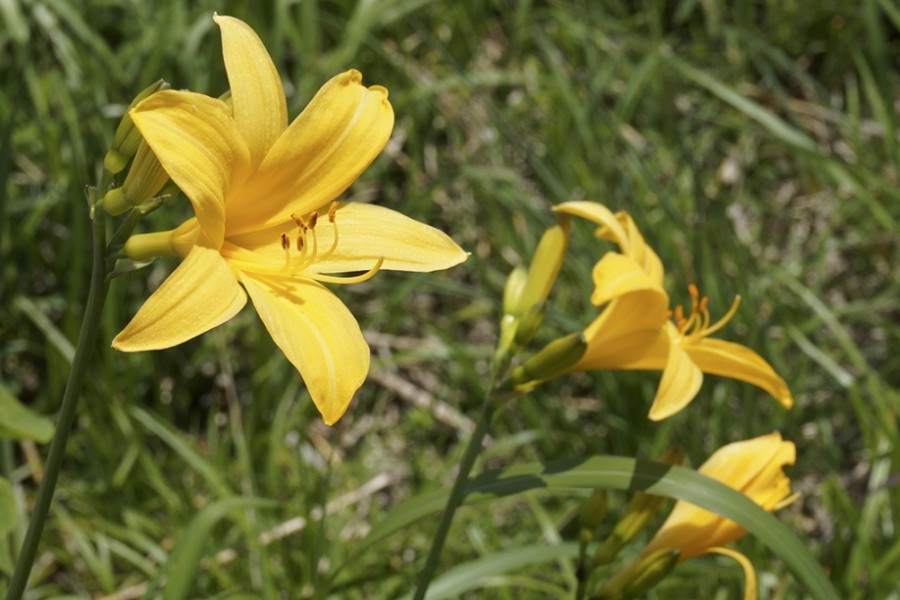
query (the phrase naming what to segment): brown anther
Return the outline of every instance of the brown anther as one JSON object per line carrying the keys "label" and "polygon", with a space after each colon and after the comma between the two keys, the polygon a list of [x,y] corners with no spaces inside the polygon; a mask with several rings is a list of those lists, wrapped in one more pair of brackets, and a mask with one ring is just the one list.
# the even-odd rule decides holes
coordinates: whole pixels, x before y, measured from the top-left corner
{"label": "brown anther", "polygon": [[298,251],[302,251],[304,246],[304,240],[303,236],[299,236],[297,239],[296,246]]}
{"label": "brown anther", "polygon": [[316,225],[318,218],[318,213],[316,212],[312,212],[308,217],[307,223],[309,228],[310,229],[314,229]]}
{"label": "brown anther", "polygon": [[334,223],[336,217],[337,203],[333,201],[329,207],[328,214],[328,218],[330,223]]}
{"label": "brown anther", "polygon": [[290,246],[290,239],[288,235],[283,233],[281,235],[281,245],[284,250],[288,250]]}
{"label": "brown anther", "polygon": [[688,290],[691,297],[694,302],[697,302],[699,299],[699,288],[694,284],[692,283],[688,285]]}
{"label": "brown anther", "polygon": [[291,213],[291,217],[297,225],[301,230],[306,228],[306,225],[302,217],[293,213]]}

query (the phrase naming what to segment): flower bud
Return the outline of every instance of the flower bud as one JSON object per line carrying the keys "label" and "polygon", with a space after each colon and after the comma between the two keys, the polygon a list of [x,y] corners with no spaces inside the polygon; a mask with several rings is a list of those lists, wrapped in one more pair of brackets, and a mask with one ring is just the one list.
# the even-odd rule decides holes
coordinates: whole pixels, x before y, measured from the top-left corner
{"label": "flower bud", "polygon": [[[594,560],[601,565],[610,563],[622,548],[638,534],[656,514],[666,499],[662,497],[640,492],[636,492],[630,501],[622,517],[607,537],[594,553]],[[684,461],[684,450],[678,447],[674,447],[667,450],[659,460],[661,463],[679,465]]]}
{"label": "flower bud", "polygon": [[645,597],[646,593],[663,580],[674,568],[678,564],[680,557],[680,552],[672,549],[661,549],[643,556],[605,583],[605,584],[596,597],[603,599],[628,599]]}
{"label": "flower bud", "polygon": [[520,300],[528,278],[528,271],[520,266],[516,266],[508,277],[504,288],[503,303],[503,310],[504,316],[508,315],[514,317],[520,316],[519,308],[521,303]]}
{"label": "flower bud", "polygon": [[534,306],[546,300],[560,270],[568,244],[570,225],[567,218],[562,218],[560,222],[548,228],[540,240],[527,273],[527,279],[519,296],[517,311],[510,314],[524,314]]}
{"label": "flower bud", "polygon": [[133,207],[139,206],[148,201],[161,190],[169,178],[159,161],[146,142],[141,138],[134,160],[122,186],[108,191],[103,200],[104,209],[111,215],[116,216],[123,213]]}
{"label": "flower bud", "polygon": [[581,512],[581,525],[580,538],[583,543],[588,543],[593,540],[595,531],[602,522],[606,515],[607,511],[607,494],[605,489],[596,489],[583,505]]}
{"label": "flower bud", "polygon": [[158,91],[169,88],[169,84],[163,80],[158,80],[143,90],[135,97],[127,108],[118,125],[111,148],[104,157],[104,167],[110,174],[114,175],[124,170],[130,160],[138,150],[142,138],[140,133],[134,125],[129,112],[134,107],[141,101]]}
{"label": "flower bud", "polygon": [[552,341],[521,365],[514,369],[510,377],[511,382],[518,387],[522,386],[529,387],[538,383],[555,377],[565,372],[575,364],[583,355],[587,347],[587,342],[582,332],[576,332]]}

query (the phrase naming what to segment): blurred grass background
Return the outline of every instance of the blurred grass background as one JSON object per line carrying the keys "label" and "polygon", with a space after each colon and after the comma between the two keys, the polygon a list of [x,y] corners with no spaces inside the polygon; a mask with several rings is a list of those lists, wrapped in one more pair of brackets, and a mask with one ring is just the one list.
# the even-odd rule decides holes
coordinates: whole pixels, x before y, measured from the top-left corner
{"label": "blurred grass background", "polygon": [[[273,0],[264,2],[148,0],[1,0],[0,16],[0,383],[30,407],[51,417],[58,406],[80,320],[90,263],[85,184],[92,184],[123,109],[138,91],[161,76],[174,86],[217,95],[227,88],[213,11],[241,17],[259,32],[284,78],[292,117],[328,77],[351,66],[390,90],[398,124],[387,150],[347,196],[375,201],[442,228],[473,254],[466,264],[437,276],[383,273],[371,281],[339,290],[367,332],[374,358],[371,377],[337,427],[323,426],[295,374],[250,310],[206,336],[165,352],[125,355],[109,350],[109,341],[174,266],[165,261],[114,282],[100,339],[29,598],[154,598],[154,582],[179,539],[192,535],[203,558],[187,589],[196,598],[382,598],[406,593],[427,549],[434,520],[358,554],[359,539],[398,501],[449,483],[473,418],[495,338],[503,280],[514,265],[526,263],[557,201],[590,198],[630,212],[666,264],[672,298],[685,303],[690,281],[710,296],[714,318],[740,293],[745,303],[722,337],[754,347],[786,377],[798,402],[788,413],[755,388],[710,376],[691,408],[658,425],[645,419],[658,375],[596,372],[549,385],[505,410],[496,421],[483,466],[597,453],[655,456],[671,444],[682,444],[695,466],[722,444],[779,429],[799,447],[792,478],[803,497],[781,515],[807,543],[846,598],[900,598],[898,391],[900,380],[898,105],[900,101],[900,7],[890,0],[841,2],[685,0],[630,2],[495,0]],[[557,535],[580,498],[536,494],[460,512],[442,563],[444,567]],[[588,302],[590,268],[602,249],[580,225],[551,302],[544,339],[579,329],[596,314]],[[14,485],[18,526],[0,543],[0,583],[20,542],[46,446],[1,440],[0,470]],[[740,570],[724,560],[706,559],[681,565],[652,598],[738,598]],[[563,561],[494,577],[474,598],[571,597],[572,563]],[[801,598],[803,592],[760,545],[746,539],[738,544],[757,565],[765,598]],[[184,202],[153,215],[148,226],[171,227],[189,210]],[[221,504],[239,496],[277,500],[272,506]],[[613,515],[628,498],[612,495]]]}

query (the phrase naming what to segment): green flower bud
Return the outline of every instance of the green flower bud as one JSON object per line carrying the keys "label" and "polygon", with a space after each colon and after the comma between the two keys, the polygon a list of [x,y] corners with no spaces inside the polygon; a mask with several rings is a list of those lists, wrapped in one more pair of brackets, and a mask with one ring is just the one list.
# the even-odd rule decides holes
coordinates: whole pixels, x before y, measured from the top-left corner
{"label": "green flower bud", "polygon": [[673,549],[660,549],[640,559],[630,573],[631,577],[624,586],[625,598],[638,598],[642,597],[666,577],[678,563],[680,558],[680,551]]}
{"label": "green flower bud", "polygon": [[607,511],[607,494],[605,489],[596,489],[583,505],[581,512],[581,525],[580,540],[584,543],[588,543],[593,540],[595,531],[602,522],[606,515]]}
{"label": "green flower bud", "polygon": [[587,347],[587,342],[582,332],[576,332],[552,341],[521,365],[514,369],[510,378],[512,383],[518,386],[529,387],[538,383],[558,376],[564,373],[581,359]]}
{"label": "green flower bud", "polygon": [[123,213],[133,207],[139,206],[148,201],[161,190],[169,178],[159,161],[146,142],[141,138],[134,160],[123,185],[108,191],[103,200],[104,209],[111,215],[116,216]]}
{"label": "green flower bud", "polygon": [[110,174],[115,175],[122,171],[138,150],[142,138],[140,133],[134,125],[130,116],[129,111],[141,101],[158,91],[169,88],[169,84],[163,80],[158,80],[140,92],[130,103],[120,121],[114,136],[112,147],[104,158],[104,167]]}
{"label": "green flower bud", "polygon": [[[649,522],[665,502],[666,498],[641,492],[636,492],[630,501],[623,516],[617,523],[610,534],[596,550],[594,556],[595,561],[600,565],[609,564],[623,547],[635,537]],[[682,448],[674,447],[667,450],[658,461],[667,464],[680,465],[684,459],[684,452]]]}
{"label": "green flower bud", "polygon": [[534,306],[544,302],[547,298],[560,270],[568,244],[570,225],[567,218],[563,218],[560,222],[548,228],[541,238],[527,273],[527,279],[519,296],[518,313],[511,314],[524,314]]}

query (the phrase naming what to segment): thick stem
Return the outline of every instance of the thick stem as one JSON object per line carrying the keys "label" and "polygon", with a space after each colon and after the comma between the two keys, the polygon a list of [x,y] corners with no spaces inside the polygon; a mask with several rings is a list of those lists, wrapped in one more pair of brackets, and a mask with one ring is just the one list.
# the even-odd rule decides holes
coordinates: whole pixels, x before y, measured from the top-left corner
{"label": "thick stem", "polygon": [[93,248],[92,270],[89,294],[72,366],[62,400],[55,432],[47,459],[43,478],[39,488],[33,512],[7,593],[7,600],[19,600],[23,595],[33,564],[59,476],[67,442],[75,418],[77,405],[90,357],[99,328],[102,311],[109,287],[107,276],[105,214],[98,208],[93,216],[92,226]]}
{"label": "thick stem", "polygon": [[482,443],[488,431],[495,408],[492,399],[494,380],[493,373],[490,379],[490,385],[486,393],[480,416],[475,429],[470,437],[459,466],[456,478],[436,531],[425,566],[420,574],[418,585],[413,600],[423,600],[433,577],[456,511],[465,496],[465,487],[474,464],[480,452]]}

